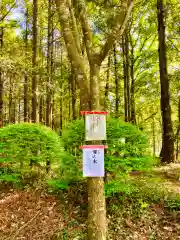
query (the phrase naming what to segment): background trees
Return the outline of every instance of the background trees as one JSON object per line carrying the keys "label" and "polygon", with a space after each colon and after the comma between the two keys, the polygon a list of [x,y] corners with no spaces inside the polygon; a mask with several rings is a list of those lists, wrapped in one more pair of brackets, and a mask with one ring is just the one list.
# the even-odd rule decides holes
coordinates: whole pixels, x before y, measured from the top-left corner
{"label": "background trees", "polygon": [[[116,35],[110,46],[106,45],[110,51],[102,50],[108,31],[114,27],[115,7],[117,3],[99,1],[95,4],[91,0],[86,3],[75,1],[69,1],[68,5],[69,11],[68,19],[75,47],[71,48],[73,55],[68,58],[68,54],[62,35],[63,24],[59,22],[59,15],[54,2],[44,1],[39,1],[34,5],[28,1],[19,1],[15,4],[10,1],[2,1],[1,8],[1,26],[0,97],[0,113],[1,125],[21,121],[33,121],[36,114],[37,122],[42,122],[60,132],[71,119],[79,118],[79,112],[85,103],[90,107],[89,95],[93,96],[88,89],[90,85],[97,86],[93,81],[87,70],[93,61],[99,61],[96,54],[101,51],[102,62],[99,74],[100,98],[100,105],[112,115],[133,123],[148,133],[151,145],[151,151],[158,155],[161,150],[161,140],[162,128],[160,104],[160,79],[158,51],[158,28],[157,1],[135,3],[133,10],[125,31],[121,39]],[[166,37],[165,42],[166,46],[167,66],[168,77],[170,86],[170,104],[172,121],[173,137],[175,141],[176,158],[178,154],[179,124],[178,114],[179,102],[179,39],[179,24],[178,11],[180,7],[178,1],[170,1],[165,6],[164,23],[166,27]],[[34,96],[36,92],[36,112],[33,119],[31,115],[35,106]],[[162,161],[172,161],[164,151],[165,156]],[[37,49],[35,63],[34,58],[35,49]],[[172,135],[167,129],[167,135]],[[171,143],[171,156],[173,147]],[[93,69],[92,73],[98,70]],[[81,14],[77,15],[79,10]]]}

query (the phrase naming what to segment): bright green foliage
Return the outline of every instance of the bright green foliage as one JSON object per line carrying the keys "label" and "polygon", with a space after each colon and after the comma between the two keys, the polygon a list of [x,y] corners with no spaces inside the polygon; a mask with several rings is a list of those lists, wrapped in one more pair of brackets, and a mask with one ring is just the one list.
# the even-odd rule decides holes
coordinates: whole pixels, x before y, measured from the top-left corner
{"label": "bright green foliage", "polygon": [[[10,125],[0,129],[0,163],[4,164],[8,170],[13,168],[16,173],[24,170],[28,168],[31,161],[44,165],[48,159],[48,161],[60,164],[61,159],[63,151],[63,146],[59,137],[54,131],[47,127],[35,124],[25,123]],[[4,174],[7,174],[7,171],[3,167]],[[12,172],[8,172],[9,175]]]}
{"label": "bright green foliage", "polygon": [[[118,119],[110,118],[107,121],[107,141],[108,149],[105,155],[105,169],[117,177],[123,175],[132,170],[142,170],[146,169],[153,164],[152,158],[146,156],[147,154],[148,140],[146,135],[135,126],[124,122]],[[84,135],[84,122],[81,118],[81,120],[74,121],[68,125],[66,129],[63,131],[63,135],[62,137],[65,145],[65,149],[70,153],[76,157],[76,162],[75,160],[74,165],[79,164],[80,166],[80,161],[82,161],[81,155],[80,145],[84,144],[83,143]]]}

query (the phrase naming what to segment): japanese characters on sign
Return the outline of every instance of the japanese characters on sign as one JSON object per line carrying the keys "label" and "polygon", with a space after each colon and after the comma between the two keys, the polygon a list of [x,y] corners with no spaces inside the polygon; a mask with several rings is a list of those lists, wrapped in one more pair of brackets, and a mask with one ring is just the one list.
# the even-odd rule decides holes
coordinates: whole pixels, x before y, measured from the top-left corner
{"label": "japanese characters on sign", "polygon": [[85,117],[85,139],[86,141],[101,140],[106,140],[106,115],[102,114],[86,114]]}
{"label": "japanese characters on sign", "polygon": [[104,177],[104,146],[102,145],[97,146],[89,145],[87,146],[83,146],[83,176],[86,177]]}
{"label": "japanese characters on sign", "polygon": [[[86,177],[104,177],[104,148],[107,148],[107,146],[101,145],[86,145],[81,147],[83,150],[83,176]],[[85,115],[85,140],[87,141],[106,140],[106,116],[107,112],[88,111],[84,111],[80,113]]]}

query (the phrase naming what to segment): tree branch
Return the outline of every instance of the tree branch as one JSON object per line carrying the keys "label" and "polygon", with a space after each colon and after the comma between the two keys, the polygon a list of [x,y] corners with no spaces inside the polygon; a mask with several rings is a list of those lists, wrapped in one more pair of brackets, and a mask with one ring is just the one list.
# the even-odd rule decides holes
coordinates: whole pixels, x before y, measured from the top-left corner
{"label": "tree branch", "polygon": [[76,74],[77,74],[79,87],[84,91],[86,92],[88,97],[87,98],[89,97],[89,91],[87,83],[87,76],[86,76],[84,59],[83,58],[78,51],[76,45],[71,28],[69,22],[69,17],[67,11],[67,9],[66,0],[55,0],[60,22],[61,24],[63,35],[67,50],[69,57]]}
{"label": "tree branch", "polygon": [[128,0],[124,3],[125,7],[121,8],[118,12],[114,21],[115,21],[114,27],[112,29],[107,38],[107,39],[106,43],[102,47],[100,54],[100,59],[99,57],[100,63],[98,64],[101,64],[103,60],[104,60],[107,55],[109,51],[112,47],[114,43],[116,40],[117,39],[121,37],[124,31],[128,21],[130,15],[132,11],[133,5],[133,0],[130,1],[130,3],[129,4],[126,2],[129,2]]}
{"label": "tree branch", "polygon": [[[144,40],[139,50],[140,54],[144,48],[144,47],[146,43],[149,39],[149,36],[147,36]],[[156,36],[155,36],[152,41],[147,50],[146,51],[150,49],[156,39]],[[139,55],[135,58],[134,63],[140,58],[142,54]]]}
{"label": "tree branch", "polygon": [[143,120],[146,121],[148,120],[157,114],[159,112],[155,112],[151,114],[151,115],[147,118]]}
{"label": "tree branch", "polygon": [[77,25],[74,13],[73,7],[71,1],[71,0],[66,1],[68,2],[69,11],[71,16],[72,22],[73,35],[75,40],[76,46],[79,53],[80,54],[82,54],[82,52],[80,44],[80,39],[79,37]]}
{"label": "tree branch", "polygon": [[86,5],[84,0],[76,0],[78,8],[79,16],[80,19],[83,32],[83,35],[86,48],[87,55],[89,62],[90,64],[92,60],[93,47],[92,40],[92,33],[89,25],[87,16]]}
{"label": "tree branch", "polygon": [[5,14],[5,15],[0,18],[0,21],[3,21],[6,17],[16,5],[16,3],[14,3],[10,8]]}

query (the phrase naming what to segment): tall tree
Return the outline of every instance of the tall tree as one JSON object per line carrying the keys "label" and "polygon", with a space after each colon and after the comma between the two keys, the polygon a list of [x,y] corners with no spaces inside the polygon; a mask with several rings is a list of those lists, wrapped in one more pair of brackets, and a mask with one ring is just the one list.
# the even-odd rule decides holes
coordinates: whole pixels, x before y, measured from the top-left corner
{"label": "tall tree", "polygon": [[27,122],[28,120],[28,78],[27,71],[28,69],[27,64],[28,64],[27,60],[28,44],[28,7],[25,14],[26,19],[26,23],[25,36],[24,40],[25,44],[25,53],[26,69],[24,79],[24,122]]}
{"label": "tall tree", "polygon": [[32,114],[31,118],[32,122],[36,122],[37,120],[37,70],[36,72],[37,64],[37,45],[38,35],[37,26],[38,8],[38,0],[33,0],[33,21],[32,38]]}
{"label": "tall tree", "polygon": [[122,37],[122,41],[123,57],[123,66],[124,84],[124,110],[125,122],[129,122],[131,117],[130,106],[130,85],[129,68],[129,44],[127,31],[127,29]]}
{"label": "tall tree", "polygon": [[115,105],[115,114],[117,118],[119,114],[119,83],[118,74],[117,59],[116,45],[115,43],[113,48],[114,56],[114,69],[115,85],[115,92],[116,96]]}
{"label": "tall tree", "polygon": [[[83,40],[85,44],[87,59],[89,63],[90,90],[88,86],[88,76],[86,72],[87,66],[85,57],[82,56],[82,50],[79,49],[79,41],[77,41],[77,36],[80,40],[77,30],[74,35],[70,26],[68,10],[69,6],[66,4],[67,0],[56,0],[56,4],[61,26],[69,57],[77,77],[77,82],[79,86],[81,102],[83,110],[101,110],[100,101],[99,75],[101,64],[114,44],[116,39],[120,37],[123,33],[133,6],[133,1],[124,1],[121,6],[117,7],[116,17],[113,20],[106,41],[104,45],[102,45],[99,53],[93,45],[93,37],[90,25],[89,25],[86,2],[82,0],[73,1],[75,9],[78,13],[77,18],[80,22],[83,35]],[[104,183],[103,178],[88,178],[88,239],[100,240],[104,240],[107,238],[106,231],[106,214],[104,190]],[[72,5],[70,4],[72,12],[73,10]]]}
{"label": "tall tree", "polygon": [[[3,127],[3,82],[2,69],[0,65],[0,67],[0,127]],[[3,38],[4,28],[2,27],[0,27],[0,51],[2,56],[3,42]]]}
{"label": "tall tree", "polygon": [[168,75],[167,70],[166,46],[165,39],[165,31],[164,10],[164,5],[163,0],[157,0],[158,24],[159,49],[159,62],[160,74],[161,96],[161,105],[162,123],[163,131],[162,148],[160,156],[162,161],[163,162],[167,162],[169,163],[174,161],[174,141],[172,125],[171,114],[170,100],[169,83]]}
{"label": "tall tree", "polygon": [[46,124],[47,126],[51,126],[52,118],[52,81],[53,61],[52,57],[53,53],[53,31],[52,6],[52,0],[49,0],[48,9],[48,33],[47,44],[48,48],[47,55],[47,76],[46,93]]}

